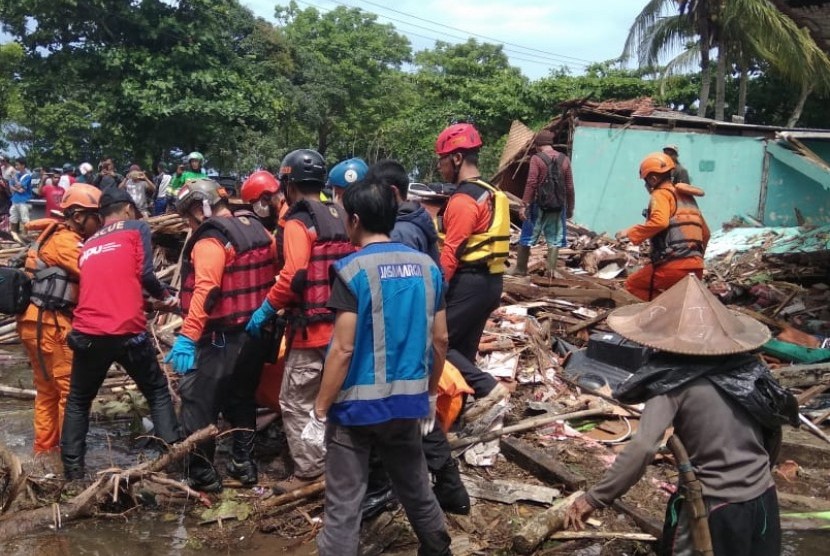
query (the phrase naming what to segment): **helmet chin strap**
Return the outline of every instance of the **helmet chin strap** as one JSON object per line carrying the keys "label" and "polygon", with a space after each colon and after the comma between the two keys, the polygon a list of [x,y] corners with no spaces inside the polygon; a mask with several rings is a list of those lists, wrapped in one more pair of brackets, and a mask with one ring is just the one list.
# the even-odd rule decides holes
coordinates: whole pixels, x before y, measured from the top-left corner
{"label": "helmet chin strap", "polygon": [[212,213],[212,209],[207,199],[202,199],[202,211],[205,218],[205,219],[209,218],[213,215]]}

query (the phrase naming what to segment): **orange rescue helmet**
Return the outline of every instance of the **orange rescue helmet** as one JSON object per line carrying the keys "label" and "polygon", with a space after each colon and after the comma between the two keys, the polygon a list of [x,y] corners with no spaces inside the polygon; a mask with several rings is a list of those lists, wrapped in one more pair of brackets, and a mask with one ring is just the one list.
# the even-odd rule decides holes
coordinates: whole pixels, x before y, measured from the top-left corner
{"label": "orange rescue helmet", "polygon": [[672,158],[662,152],[648,154],[641,162],[639,170],[640,178],[645,179],[650,173],[660,174],[664,174],[673,170],[676,166]]}
{"label": "orange rescue helmet", "polygon": [[60,207],[62,211],[73,208],[96,210],[99,208],[99,204],[102,193],[97,187],[82,183],[75,183],[67,189],[61,200]]}
{"label": "orange rescue helmet", "polygon": [[252,203],[258,200],[262,195],[267,193],[274,194],[280,190],[280,184],[276,177],[268,171],[261,170],[253,173],[246,179],[241,189],[240,194],[244,202],[248,203]]}
{"label": "orange rescue helmet", "polygon": [[445,156],[461,150],[472,150],[479,149],[483,144],[478,131],[472,124],[466,123],[458,123],[448,127],[441,132],[436,140],[435,151],[439,156]]}

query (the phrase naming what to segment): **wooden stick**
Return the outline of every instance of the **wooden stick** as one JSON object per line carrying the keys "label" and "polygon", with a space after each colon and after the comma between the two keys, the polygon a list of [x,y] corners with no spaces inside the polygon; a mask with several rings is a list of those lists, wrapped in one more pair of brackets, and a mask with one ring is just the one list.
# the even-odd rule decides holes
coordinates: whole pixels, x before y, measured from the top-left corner
{"label": "wooden stick", "polygon": [[315,482],[298,489],[276,496],[263,500],[259,505],[261,509],[277,507],[294,501],[310,497],[325,490],[325,480],[319,480]]}
{"label": "wooden stick", "polygon": [[36,395],[36,390],[32,389],[26,389],[0,385],[0,397],[6,397],[27,400],[35,399]]}
{"label": "wooden stick", "polygon": [[605,320],[610,312],[606,311],[601,313],[595,317],[583,322],[570,327],[565,330],[566,335],[572,335],[577,333],[584,329],[597,324]]}
{"label": "wooden stick", "polygon": [[805,425],[808,431],[809,432],[828,443],[830,443],[830,437],[825,433],[816,425],[802,414],[799,414],[800,422]]}
{"label": "wooden stick", "polygon": [[[60,522],[64,523],[92,516],[96,512],[98,500],[107,498],[113,481],[114,473],[102,473],[97,480],[78,495],[60,505],[56,504],[25,511],[18,512],[0,517],[0,544],[9,538],[27,534],[39,529],[48,527],[53,525],[57,516]],[[172,446],[168,452],[157,459],[123,471],[116,470],[118,481],[136,482],[148,474],[160,472],[169,464],[184,457],[199,443],[218,434],[218,430],[214,424],[198,431],[181,442]]]}
{"label": "wooden stick", "polygon": [[776,318],[781,311],[788,305],[797,294],[799,290],[794,288],[793,290],[776,308],[771,314],[771,318]]}
{"label": "wooden stick", "polygon": [[806,404],[819,395],[820,395],[830,388],[830,384],[818,384],[811,387],[800,394],[796,397],[799,407]]}
{"label": "wooden stick", "polygon": [[178,490],[182,491],[190,498],[198,500],[201,504],[209,508],[212,507],[212,502],[204,493],[194,490],[185,483],[180,481],[176,481],[156,474],[152,474],[147,477],[149,481]]}
{"label": "wooden stick", "polygon": [[601,540],[608,540],[621,539],[642,542],[656,542],[658,539],[650,534],[642,533],[612,532],[614,531],[558,531],[549,537],[554,540],[580,540],[584,539]]}
{"label": "wooden stick", "polygon": [[645,532],[659,539],[662,537],[663,523],[648,514],[642,510],[617,498],[612,504],[613,508],[627,515]]}
{"label": "wooden stick", "polygon": [[555,532],[563,528],[566,511],[575,500],[584,494],[582,491],[577,491],[566,498],[555,503],[548,509],[533,516],[513,538],[512,543],[513,549],[520,554],[530,554],[546,539]]}
{"label": "wooden stick", "polygon": [[453,450],[475,444],[492,440],[505,435],[534,429],[562,420],[577,419],[602,415],[608,413],[608,410],[604,408],[598,408],[572,412],[567,412],[528,419],[522,421],[514,425],[493,431],[489,431],[483,434],[464,438],[457,438],[450,442],[450,446]]}
{"label": "wooden stick", "polygon": [[830,409],[827,410],[814,419],[812,420],[813,424],[818,426],[830,417]]}

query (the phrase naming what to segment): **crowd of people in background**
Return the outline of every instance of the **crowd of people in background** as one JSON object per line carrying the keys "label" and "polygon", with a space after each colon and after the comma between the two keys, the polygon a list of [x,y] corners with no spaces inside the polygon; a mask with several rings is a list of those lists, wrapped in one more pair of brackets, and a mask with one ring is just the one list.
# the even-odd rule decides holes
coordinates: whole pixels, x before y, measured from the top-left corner
{"label": "crowd of people in background", "polygon": [[203,169],[204,156],[198,152],[192,152],[186,157],[185,164],[179,164],[173,174],[169,173],[167,164],[160,161],[152,171],[144,170],[139,164],[131,163],[122,176],[117,170],[112,157],[101,158],[96,170],[90,162],[82,162],[76,166],[71,163],[65,163],[59,168],[46,167],[30,169],[25,156],[11,157],[0,154],[0,231],[21,233],[30,219],[30,201],[38,197],[44,200],[46,217],[59,218],[61,198],[74,183],[92,184],[102,192],[114,187],[126,190],[143,216],[159,215],[173,210],[176,193],[186,181],[206,176]]}

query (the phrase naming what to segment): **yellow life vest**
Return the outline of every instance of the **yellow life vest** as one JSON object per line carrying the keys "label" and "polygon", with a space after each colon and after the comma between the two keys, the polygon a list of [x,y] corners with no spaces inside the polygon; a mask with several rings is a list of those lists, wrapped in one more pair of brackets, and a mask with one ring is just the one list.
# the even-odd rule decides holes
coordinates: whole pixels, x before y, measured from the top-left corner
{"label": "yellow life vest", "polygon": [[[501,274],[505,272],[505,263],[509,254],[510,222],[509,200],[503,191],[481,180],[472,180],[460,184],[454,194],[468,194],[479,204],[490,203],[491,215],[491,221],[486,231],[472,234],[466,241],[459,246],[457,256],[461,267],[480,265],[486,265],[490,274]],[[436,218],[436,226],[440,240],[443,244],[446,233],[443,223],[443,215],[446,209],[446,205],[439,212]]]}

